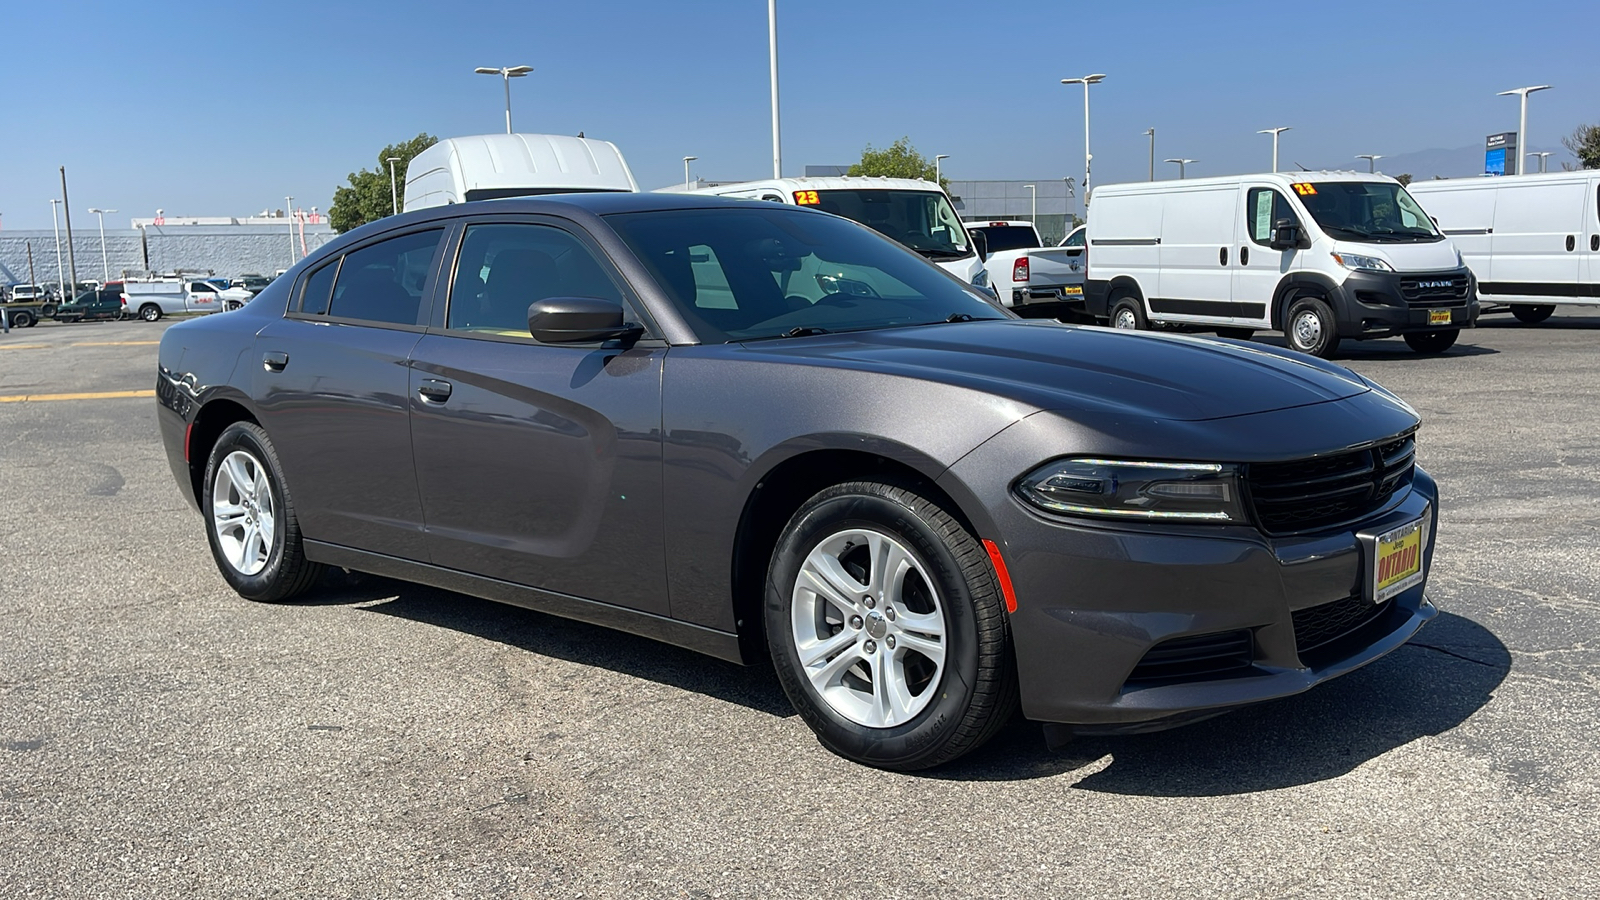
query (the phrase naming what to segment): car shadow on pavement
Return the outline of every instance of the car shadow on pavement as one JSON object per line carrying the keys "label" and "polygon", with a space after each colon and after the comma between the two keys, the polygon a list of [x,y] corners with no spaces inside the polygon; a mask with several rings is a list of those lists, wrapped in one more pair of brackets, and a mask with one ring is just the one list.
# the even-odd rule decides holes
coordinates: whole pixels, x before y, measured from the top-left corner
{"label": "car shadow on pavement", "polygon": [[[1331,362],[1339,364],[1349,361],[1381,361],[1414,362],[1442,358],[1495,355],[1501,352],[1491,347],[1458,343],[1442,353],[1430,355],[1417,354],[1400,338],[1359,341],[1345,341],[1340,344]],[[1252,340],[1267,345],[1287,349],[1286,339],[1279,335],[1257,335]]]}
{"label": "car shadow on pavement", "polygon": [[1054,753],[1046,749],[1039,726],[1015,723],[992,743],[970,757],[925,774],[937,778],[959,780],[1020,780],[1083,772],[1076,789],[1142,796],[1214,796],[1255,792],[1329,780],[1417,739],[1455,729],[1486,704],[1512,667],[1510,653],[1494,634],[1469,619],[1443,612],[1412,641],[1378,662],[1298,696],[1251,707],[1195,724],[1152,734],[1109,737],[1078,737]]}

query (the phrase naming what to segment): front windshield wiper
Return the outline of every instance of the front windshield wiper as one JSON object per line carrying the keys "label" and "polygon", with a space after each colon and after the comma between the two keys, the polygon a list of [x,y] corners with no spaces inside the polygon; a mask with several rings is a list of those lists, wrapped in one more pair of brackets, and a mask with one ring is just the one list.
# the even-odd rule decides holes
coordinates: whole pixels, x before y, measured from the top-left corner
{"label": "front windshield wiper", "polygon": [[962,323],[978,321],[999,321],[1002,317],[981,317],[966,313],[956,312],[941,320],[908,324],[904,327],[919,327],[931,325],[954,323]]}
{"label": "front windshield wiper", "polygon": [[811,326],[798,326],[786,332],[776,334],[745,338],[739,340],[745,341],[769,340],[819,335],[832,333],[829,329]]}

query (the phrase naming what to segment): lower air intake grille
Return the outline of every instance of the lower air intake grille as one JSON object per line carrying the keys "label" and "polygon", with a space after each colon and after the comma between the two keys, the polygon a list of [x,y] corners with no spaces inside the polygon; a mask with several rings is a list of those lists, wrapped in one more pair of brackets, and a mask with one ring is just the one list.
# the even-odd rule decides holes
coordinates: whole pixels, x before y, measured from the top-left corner
{"label": "lower air intake grille", "polygon": [[1292,614],[1298,652],[1302,654],[1333,642],[1350,634],[1383,615],[1389,609],[1390,601],[1374,605],[1358,594],[1340,600],[1296,611]]}
{"label": "lower air intake grille", "polygon": [[1249,670],[1253,663],[1253,643],[1251,634],[1247,629],[1227,632],[1171,639],[1160,643],[1148,651],[1128,679],[1130,683],[1142,685],[1228,676]]}

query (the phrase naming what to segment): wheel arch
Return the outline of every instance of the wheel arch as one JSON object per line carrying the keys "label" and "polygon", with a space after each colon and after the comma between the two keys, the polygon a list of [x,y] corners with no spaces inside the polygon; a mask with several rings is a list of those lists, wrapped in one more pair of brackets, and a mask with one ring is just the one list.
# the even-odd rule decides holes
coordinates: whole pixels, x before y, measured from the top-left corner
{"label": "wheel arch", "polygon": [[1284,330],[1287,310],[1294,300],[1301,296],[1314,294],[1322,297],[1334,310],[1337,318],[1340,311],[1337,306],[1340,293],[1337,286],[1327,276],[1312,272],[1293,272],[1281,278],[1274,292],[1270,312],[1271,328],[1280,331]]}
{"label": "wheel arch", "polygon": [[246,421],[259,425],[259,419],[244,403],[241,398],[222,394],[203,403],[186,429],[184,451],[185,458],[188,464],[190,487],[196,506],[201,506],[204,491],[203,478],[211,449],[224,431],[235,422]]}

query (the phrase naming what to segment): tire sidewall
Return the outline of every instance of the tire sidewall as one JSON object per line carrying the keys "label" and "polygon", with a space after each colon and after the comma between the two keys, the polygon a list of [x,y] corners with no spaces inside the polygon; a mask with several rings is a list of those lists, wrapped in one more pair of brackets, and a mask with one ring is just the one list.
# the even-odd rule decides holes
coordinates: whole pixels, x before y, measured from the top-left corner
{"label": "tire sidewall", "polygon": [[[202,487],[202,510],[208,542],[222,576],[236,592],[248,599],[261,599],[274,593],[284,561],[288,526],[287,506],[282,477],[275,455],[263,430],[253,424],[241,422],[229,426],[214,444],[208,457]],[[222,460],[235,450],[243,450],[251,454],[267,473],[275,520],[274,534],[267,564],[255,575],[246,575],[236,570],[221,551],[213,511],[216,471]]]}
{"label": "tire sidewall", "polygon": [[[1296,351],[1319,357],[1325,357],[1331,340],[1335,337],[1335,324],[1330,307],[1321,298],[1311,297],[1302,297],[1291,303],[1286,318],[1286,335],[1290,348]],[[1308,312],[1316,316],[1320,325],[1320,339],[1314,346],[1301,346],[1296,337],[1295,325],[1302,316]]]}
{"label": "tire sidewall", "polygon": [[[1111,308],[1110,323],[1112,327],[1121,330],[1144,330],[1146,326],[1146,320],[1139,302],[1136,298],[1123,294],[1114,299]],[[1134,323],[1132,329],[1122,328],[1116,324],[1121,312],[1125,308],[1131,312]]]}
{"label": "tire sidewall", "polygon": [[[805,505],[789,523],[772,557],[766,588],[765,623],[775,669],[794,706],[826,747],[838,754],[870,764],[915,768],[917,759],[933,756],[957,732],[972,700],[978,673],[978,639],[971,590],[962,577],[960,564],[933,526],[914,510],[887,497],[861,491],[861,484],[846,491],[826,491]],[[910,722],[887,728],[873,728],[855,723],[832,709],[802,672],[794,645],[791,614],[793,589],[801,567],[808,554],[829,535],[855,527],[881,531],[895,537],[914,554],[939,597],[945,617],[947,643],[945,665],[938,684],[927,688],[938,693]]]}
{"label": "tire sidewall", "polygon": [[138,315],[146,321],[151,322],[158,321],[161,316],[160,308],[152,304],[148,304],[140,309]]}

